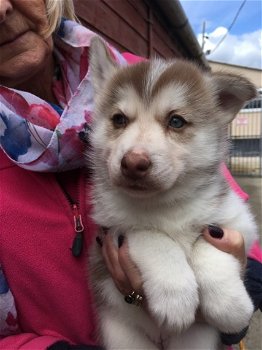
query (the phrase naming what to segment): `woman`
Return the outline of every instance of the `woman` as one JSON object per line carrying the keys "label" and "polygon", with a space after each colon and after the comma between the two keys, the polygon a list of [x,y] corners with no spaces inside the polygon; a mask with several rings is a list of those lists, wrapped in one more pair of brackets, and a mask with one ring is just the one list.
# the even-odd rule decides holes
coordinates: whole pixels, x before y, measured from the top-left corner
{"label": "woman", "polygon": [[[88,349],[96,344],[94,310],[86,276],[86,253],[96,229],[89,218],[90,208],[85,199],[86,188],[82,154],[88,138],[88,124],[92,110],[92,92],[88,71],[88,47],[91,39],[95,34],[72,21],[62,21],[58,30],[54,32],[63,16],[75,20],[72,0],[0,0],[0,137],[1,141],[0,160],[1,187],[0,274],[0,349]],[[129,259],[127,242],[121,242],[119,249],[113,246],[109,236],[105,235],[101,250],[117,287],[126,296],[131,290],[140,291],[142,284],[139,273]],[[244,260],[244,246],[241,234],[225,229],[211,227],[203,233],[210,243]],[[115,59],[120,63],[126,60],[111,47]],[[74,346],[69,344],[86,344]]]}

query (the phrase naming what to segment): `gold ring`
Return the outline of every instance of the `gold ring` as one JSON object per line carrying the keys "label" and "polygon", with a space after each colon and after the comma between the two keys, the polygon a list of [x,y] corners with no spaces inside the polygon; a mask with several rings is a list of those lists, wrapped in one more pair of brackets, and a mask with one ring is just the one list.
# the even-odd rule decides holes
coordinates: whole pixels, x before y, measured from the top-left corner
{"label": "gold ring", "polygon": [[124,299],[128,304],[132,304],[138,306],[140,306],[143,300],[143,296],[142,296],[134,291],[132,291],[132,292],[124,297]]}

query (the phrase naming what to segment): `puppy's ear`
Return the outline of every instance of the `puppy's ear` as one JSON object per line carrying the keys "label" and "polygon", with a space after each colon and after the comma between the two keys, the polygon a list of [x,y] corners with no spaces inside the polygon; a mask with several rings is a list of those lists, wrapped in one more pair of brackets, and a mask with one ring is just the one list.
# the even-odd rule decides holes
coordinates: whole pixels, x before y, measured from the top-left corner
{"label": "puppy's ear", "polygon": [[232,74],[220,73],[213,73],[212,76],[213,83],[215,84],[215,89],[218,100],[218,104],[219,108],[223,111],[226,119],[224,122],[228,123],[232,121],[241,108],[250,100],[256,97],[257,94],[255,86],[247,79],[241,76],[236,75]]}
{"label": "puppy's ear", "polygon": [[102,39],[98,37],[94,37],[91,41],[89,52],[89,60],[91,75],[92,82],[94,87],[95,93],[98,93],[104,85],[106,81],[110,78],[117,68],[117,64],[113,61],[112,56],[108,48]]}

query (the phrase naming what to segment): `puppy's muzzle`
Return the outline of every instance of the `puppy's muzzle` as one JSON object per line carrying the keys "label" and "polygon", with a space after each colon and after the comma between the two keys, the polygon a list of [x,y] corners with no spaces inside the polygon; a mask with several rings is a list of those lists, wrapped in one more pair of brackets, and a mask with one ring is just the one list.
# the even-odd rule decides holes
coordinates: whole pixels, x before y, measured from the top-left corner
{"label": "puppy's muzzle", "polygon": [[148,154],[143,150],[137,149],[135,150],[131,150],[126,153],[123,157],[121,161],[121,171],[124,176],[129,178],[133,180],[139,180],[144,178],[147,174],[151,166],[151,161]]}

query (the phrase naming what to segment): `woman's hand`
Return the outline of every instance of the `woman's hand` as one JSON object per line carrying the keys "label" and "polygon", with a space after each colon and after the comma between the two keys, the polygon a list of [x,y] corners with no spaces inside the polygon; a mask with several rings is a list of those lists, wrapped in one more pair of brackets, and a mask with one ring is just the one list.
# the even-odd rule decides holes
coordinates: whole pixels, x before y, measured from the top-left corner
{"label": "woman's hand", "polygon": [[118,247],[116,247],[110,234],[107,234],[107,230],[103,229],[104,234],[97,239],[97,241],[101,247],[104,260],[115,284],[119,291],[125,296],[129,295],[133,290],[138,294],[143,295],[142,287],[143,283],[142,281],[142,277],[137,267],[131,259],[129,253],[128,248],[128,244],[123,235],[120,235],[118,239]]}
{"label": "woman's hand", "polygon": [[206,240],[208,242],[220,250],[230,254],[236,257],[240,262],[244,269],[246,265],[246,261],[245,248],[244,239],[241,233],[237,231],[229,229],[217,227],[218,226],[209,225],[203,232],[203,236]]}

